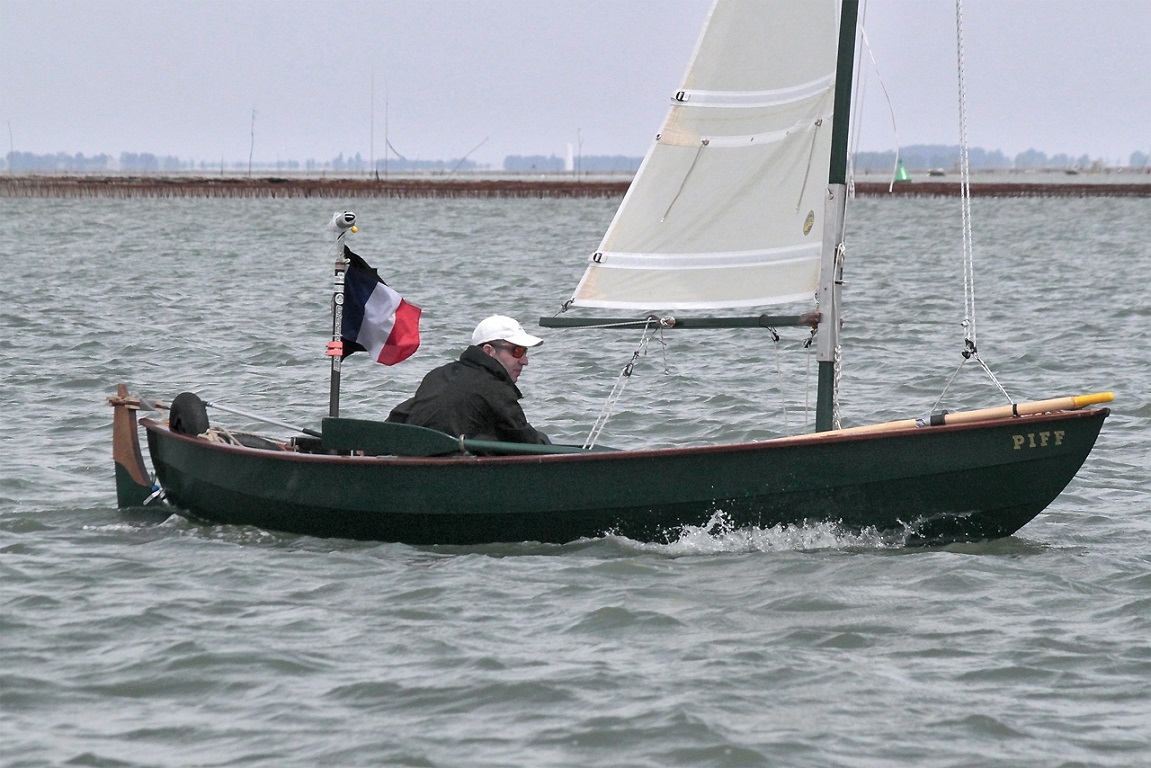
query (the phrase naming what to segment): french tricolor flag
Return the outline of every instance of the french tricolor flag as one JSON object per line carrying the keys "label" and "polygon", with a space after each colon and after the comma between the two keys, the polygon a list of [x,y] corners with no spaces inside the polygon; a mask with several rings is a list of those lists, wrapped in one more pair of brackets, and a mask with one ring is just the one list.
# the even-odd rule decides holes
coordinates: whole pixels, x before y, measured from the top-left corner
{"label": "french tricolor flag", "polygon": [[393,365],[411,356],[418,348],[420,342],[419,331],[420,308],[405,301],[397,292],[382,281],[376,270],[345,246],[345,255],[349,262],[345,275],[342,325],[343,357],[357,351],[367,351],[377,363]]}

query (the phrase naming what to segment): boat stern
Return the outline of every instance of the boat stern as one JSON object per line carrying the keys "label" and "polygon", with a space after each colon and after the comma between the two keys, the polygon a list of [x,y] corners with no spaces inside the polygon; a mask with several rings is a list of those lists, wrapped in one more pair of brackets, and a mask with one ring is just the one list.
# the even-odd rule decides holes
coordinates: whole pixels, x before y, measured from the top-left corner
{"label": "boat stern", "polygon": [[113,426],[113,455],[118,508],[142,507],[152,495],[155,489],[143,460],[139,440],[136,412],[139,408],[139,399],[131,396],[126,385],[122,383],[117,386],[117,395],[108,398],[108,403],[114,407]]}

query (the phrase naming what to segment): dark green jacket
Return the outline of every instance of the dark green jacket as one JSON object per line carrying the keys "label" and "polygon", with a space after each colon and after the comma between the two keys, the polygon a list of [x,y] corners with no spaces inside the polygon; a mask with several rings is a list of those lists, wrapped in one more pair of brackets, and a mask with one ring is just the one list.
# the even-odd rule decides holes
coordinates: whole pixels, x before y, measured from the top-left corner
{"label": "dark green jacket", "polygon": [[431,428],[456,437],[527,443],[551,443],[548,438],[529,424],[519,402],[522,394],[500,362],[487,355],[477,346],[469,346],[456,361],[432,370],[425,376],[413,397],[396,406],[386,420]]}

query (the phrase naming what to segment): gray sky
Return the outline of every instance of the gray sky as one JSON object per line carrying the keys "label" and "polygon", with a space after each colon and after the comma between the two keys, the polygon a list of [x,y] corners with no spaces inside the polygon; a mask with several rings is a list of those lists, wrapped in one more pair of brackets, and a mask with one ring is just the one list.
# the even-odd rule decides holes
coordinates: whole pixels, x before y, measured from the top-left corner
{"label": "gray sky", "polygon": [[[590,155],[642,155],[660,124],[687,63],[711,0],[157,0],[0,0],[0,145],[3,151],[108,153],[145,152],[211,162],[247,161],[254,108],[256,161],[330,159],[338,154],[383,157],[385,132],[395,148],[410,159],[457,159],[484,142],[470,159],[499,166],[508,154],[564,155],[568,142]],[[1125,162],[1133,151],[1151,152],[1151,0],[964,0],[964,23],[970,144],[1012,156],[1027,149]],[[874,70],[868,75],[859,149],[888,150],[899,144],[958,144],[954,0],[863,0],[868,40],[894,109],[895,130]]]}

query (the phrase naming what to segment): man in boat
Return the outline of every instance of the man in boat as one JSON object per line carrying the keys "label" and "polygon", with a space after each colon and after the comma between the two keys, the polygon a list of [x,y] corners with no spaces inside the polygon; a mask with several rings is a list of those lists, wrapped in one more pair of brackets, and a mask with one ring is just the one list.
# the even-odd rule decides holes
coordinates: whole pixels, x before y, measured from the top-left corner
{"label": "man in boat", "polygon": [[544,340],[526,332],[520,323],[508,316],[493,315],[480,322],[472,334],[471,343],[455,361],[434,369],[425,375],[414,396],[396,406],[386,420],[431,428],[456,437],[525,443],[550,444],[549,438],[529,424],[519,402],[523,395],[515,384],[528,361],[528,349],[541,345]]}

